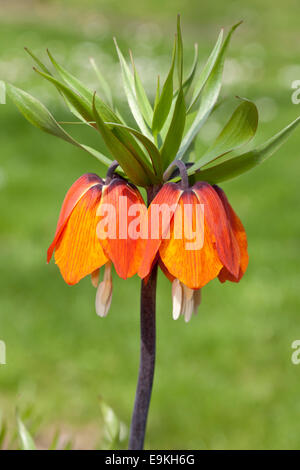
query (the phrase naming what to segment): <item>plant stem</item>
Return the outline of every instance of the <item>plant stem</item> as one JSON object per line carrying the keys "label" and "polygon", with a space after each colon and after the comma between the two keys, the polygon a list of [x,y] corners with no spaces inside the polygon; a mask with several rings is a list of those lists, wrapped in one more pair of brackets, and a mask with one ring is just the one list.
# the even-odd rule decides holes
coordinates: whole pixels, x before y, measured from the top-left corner
{"label": "plant stem", "polygon": [[[150,402],[153,382],[155,362],[156,336],[156,323],[155,319],[156,313],[156,295],[157,273],[157,264],[155,263],[147,281],[142,280],[141,287],[140,324],[140,333],[141,337],[140,352],[140,360],[139,373],[135,399],[130,431],[129,446],[129,450],[143,450],[148,413]],[[148,204],[150,204],[158,189],[153,187],[148,189]]]}

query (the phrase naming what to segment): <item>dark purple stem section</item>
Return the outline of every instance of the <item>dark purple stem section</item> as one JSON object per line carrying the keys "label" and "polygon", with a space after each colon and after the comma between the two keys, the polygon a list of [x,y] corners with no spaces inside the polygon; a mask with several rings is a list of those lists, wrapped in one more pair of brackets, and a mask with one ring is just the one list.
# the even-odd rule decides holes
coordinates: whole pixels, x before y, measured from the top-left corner
{"label": "dark purple stem section", "polygon": [[[155,264],[147,281],[142,280],[141,289],[140,320],[140,333],[141,337],[140,354],[140,361],[138,381],[133,412],[130,431],[129,446],[129,450],[142,450],[144,445],[145,434],[152,389],[155,364],[156,336],[156,295],[157,273],[157,264]],[[148,190],[148,204],[150,204],[157,191],[155,187]]]}

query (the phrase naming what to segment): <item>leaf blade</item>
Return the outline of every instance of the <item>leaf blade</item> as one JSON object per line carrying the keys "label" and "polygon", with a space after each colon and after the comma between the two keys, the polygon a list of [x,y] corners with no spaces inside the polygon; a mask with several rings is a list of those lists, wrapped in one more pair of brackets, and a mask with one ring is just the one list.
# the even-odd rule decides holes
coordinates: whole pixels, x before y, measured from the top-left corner
{"label": "leaf blade", "polygon": [[260,164],[275,153],[300,123],[300,117],[295,120],[266,142],[262,144],[255,149],[246,153],[235,157],[220,164],[194,174],[193,177],[196,180],[205,180],[212,184],[215,184],[235,178],[248,171]]}
{"label": "leaf blade", "polygon": [[164,165],[164,168],[167,168],[176,155],[181,141],[184,130],[186,117],[186,109],[184,96],[183,89],[181,88],[177,97],[174,109],[172,120],[166,136],[161,150],[161,154]]}
{"label": "leaf blade", "polygon": [[232,35],[233,33],[240,23],[238,23],[232,27],[223,43],[221,48],[214,63],[214,65],[205,83],[202,93],[201,105],[191,126],[183,139],[182,144],[175,158],[182,159],[185,153],[187,152],[195,137],[206,120],[214,107],[219,95],[221,87],[224,61],[224,57]]}
{"label": "leaf blade", "polygon": [[254,103],[248,100],[243,100],[241,104],[237,107],[228,121],[214,142],[200,159],[198,159],[194,165],[189,169],[189,174],[191,174],[196,170],[204,166],[247,143],[253,138],[256,132],[258,123],[258,113],[257,108]]}
{"label": "leaf blade", "polygon": [[172,58],[171,66],[168,74],[162,89],[162,91],[154,109],[152,124],[152,131],[154,135],[157,135],[162,128],[164,123],[166,120],[170,110],[172,102],[173,96],[173,78],[175,62],[176,52],[176,38],[174,44]]}

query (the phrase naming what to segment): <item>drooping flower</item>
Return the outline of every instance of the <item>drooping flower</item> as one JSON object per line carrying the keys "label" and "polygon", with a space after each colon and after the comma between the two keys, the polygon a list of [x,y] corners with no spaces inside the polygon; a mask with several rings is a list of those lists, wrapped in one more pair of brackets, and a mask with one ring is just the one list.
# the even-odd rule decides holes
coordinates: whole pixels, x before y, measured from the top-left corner
{"label": "drooping flower", "polygon": [[[142,198],[136,187],[119,177],[109,178],[105,181],[96,175],[89,173],[80,177],[71,187],[67,193],[62,206],[55,235],[47,253],[47,261],[49,262],[55,250],[55,260],[66,283],[70,285],[74,285],[87,275],[91,274],[92,282],[97,289],[96,302],[96,311],[98,315],[104,316],[108,313],[112,296],[112,281],[111,268],[113,263],[118,275],[124,279],[132,276],[137,272],[143,253],[142,245],[144,241],[139,237],[128,237],[128,230],[135,215],[130,213],[133,205],[137,204],[141,210],[146,209]],[[104,280],[99,285],[99,269],[105,265]]]}
{"label": "drooping flower", "polygon": [[248,261],[246,233],[240,220],[229,203],[223,191],[218,186],[212,186],[206,182],[197,182],[193,187],[184,189],[175,183],[166,183],[153,200],[148,210],[148,239],[146,244],[145,253],[139,269],[139,275],[143,278],[147,277],[153,265],[157,261],[168,278],[172,281],[173,309],[173,318],[176,319],[183,314],[187,322],[196,311],[201,301],[201,288],[216,277],[222,282],[229,280],[233,282],[239,282],[247,267]]}

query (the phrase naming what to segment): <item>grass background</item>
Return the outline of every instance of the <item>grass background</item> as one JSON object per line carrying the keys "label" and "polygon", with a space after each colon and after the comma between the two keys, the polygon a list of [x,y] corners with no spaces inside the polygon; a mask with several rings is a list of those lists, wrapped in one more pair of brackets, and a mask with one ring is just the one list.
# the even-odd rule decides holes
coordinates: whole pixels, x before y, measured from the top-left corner
{"label": "grass background", "polygon": [[[171,320],[171,288],[164,276],[159,276],[157,323],[157,364],[146,445],[147,449],[300,448],[299,391],[300,367],[291,364],[291,341],[300,338],[299,255],[299,210],[300,132],[296,132],[286,145],[260,168],[223,186],[232,204],[242,219],[248,234],[250,261],[248,270],[241,284],[211,282],[204,290],[200,314],[188,324]],[[0,337],[7,344],[7,366],[0,366],[0,406],[12,427],[15,407],[29,401],[34,404],[34,412],[43,418],[38,438],[41,445],[49,445],[53,428],[58,427],[77,438],[76,447],[90,448],[102,434],[98,400],[100,394],[123,421],[129,425],[137,378],[139,347],[139,281],[136,277],[125,282],[115,277],[112,307],[107,319],[98,319],[94,310],[95,291],[88,278],[71,288],[64,283],[54,263],[47,266],[45,260],[46,250],[52,238],[63,196],[72,182],[85,172],[95,172],[103,176],[104,169],[87,154],[31,127],[9,102],[0,111]],[[111,80],[116,98],[125,106],[112,39],[116,35],[124,51],[131,46],[144,81],[153,95],[156,73],[167,71],[177,11],[181,11],[187,68],[192,60],[193,42],[199,42],[201,62],[205,60],[221,27],[228,27],[241,18],[245,22],[234,35],[225,69],[224,105],[201,131],[199,145],[205,148],[217,133],[234,105],[234,95],[246,96],[256,102],[262,118],[255,141],[261,142],[300,115],[300,107],[291,103],[291,82],[300,78],[299,39],[299,1],[246,1],[178,1],[94,0],[42,1],[5,1],[1,3],[0,30],[0,77],[22,87],[44,101],[59,120],[70,119],[54,89],[34,74],[22,46],[27,46],[44,56],[46,46],[73,71],[94,87],[95,79],[88,63],[89,56],[93,55]],[[96,134],[76,128],[76,133],[86,142],[105,150]]]}

